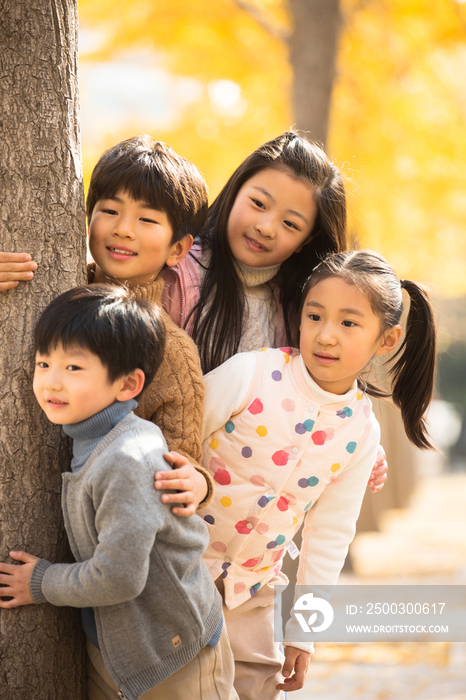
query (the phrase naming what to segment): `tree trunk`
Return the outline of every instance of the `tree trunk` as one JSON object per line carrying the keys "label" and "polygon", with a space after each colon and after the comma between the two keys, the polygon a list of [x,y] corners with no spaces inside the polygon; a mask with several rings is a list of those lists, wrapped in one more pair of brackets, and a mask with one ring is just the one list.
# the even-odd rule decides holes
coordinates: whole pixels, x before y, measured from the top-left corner
{"label": "tree trunk", "polygon": [[309,133],[310,138],[325,145],[327,136],[332,88],[335,72],[335,62],[340,21],[340,7],[339,0],[288,0],[293,20],[293,30],[290,41],[290,59],[293,71],[293,110],[296,127]]}
{"label": "tree trunk", "polygon": [[[70,451],[59,427],[51,425],[39,409],[32,392],[33,360],[32,333],[37,316],[52,298],[78,283],[85,283],[85,232],[78,110],[77,45],[77,0],[0,0],[0,108],[0,249],[8,251],[29,252],[40,266],[32,283],[20,283],[17,289],[0,295],[0,388],[2,401],[0,431],[0,561],[9,561],[8,551],[18,548],[58,563],[71,560],[61,514],[61,472],[69,468]],[[85,696],[83,637],[78,611],[46,604],[0,611],[0,696],[13,700],[79,700]]]}

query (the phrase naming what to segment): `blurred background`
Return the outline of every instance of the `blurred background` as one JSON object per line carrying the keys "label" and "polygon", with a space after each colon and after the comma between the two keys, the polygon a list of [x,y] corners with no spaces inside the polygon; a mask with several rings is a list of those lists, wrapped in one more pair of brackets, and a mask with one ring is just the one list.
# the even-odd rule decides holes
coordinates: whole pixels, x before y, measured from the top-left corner
{"label": "blurred background", "polygon": [[[294,126],[321,143],[346,176],[350,211],[350,241],[360,247],[375,248],[391,261],[400,277],[425,282],[436,302],[440,330],[437,393],[430,414],[431,431],[440,453],[423,454],[411,447],[401,433],[394,411],[382,406],[379,416],[390,467],[388,483],[380,494],[366,498],[345,575],[358,582],[466,583],[466,192],[466,2],[460,0],[192,0],[188,3],[177,0],[80,0],[80,89],[85,186],[101,152],[118,141],[144,131],[165,142],[197,165],[207,180],[212,200],[241,161],[260,144]],[[416,644],[404,645],[354,645],[359,651],[342,646],[318,650],[313,683],[300,697],[380,699],[402,698],[464,700],[466,693],[466,653],[462,645]],[[384,669],[395,667],[398,686],[392,690]],[[329,683],[338,663],[340,691]]]}

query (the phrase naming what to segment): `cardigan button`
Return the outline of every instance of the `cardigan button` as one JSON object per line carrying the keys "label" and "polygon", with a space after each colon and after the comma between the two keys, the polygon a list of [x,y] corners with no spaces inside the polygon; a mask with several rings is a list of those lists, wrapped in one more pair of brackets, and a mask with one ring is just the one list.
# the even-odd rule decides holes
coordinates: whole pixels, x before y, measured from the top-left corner
{"label": "cardigan button", "polygon": [[275,494],[275,493],[274,489],[269,489],[267,493],[267,495],[272,496],[276,495]]}
{"label": "cardigan button", "polygon": [[253,529],[253,527],[254,527],[252,523],[248,522],[246,525],[247,528],[249,529]]}
{"label": "cardigan button", "polygon": [[295,454],[297,454],[299,452],[299,448],[297,446],[293,446],[291,451]]}
{"label": "cardigan button", "polygon": [[308,409],[309,413],[313,414],[316,410],[316,409],[315,405],[310,404],[308,407]]}
{"label": "cardigan button", "polygon": [[231,562],[231,558],[227,556],[224,557],[224,561],[225,563],[229,563]]}

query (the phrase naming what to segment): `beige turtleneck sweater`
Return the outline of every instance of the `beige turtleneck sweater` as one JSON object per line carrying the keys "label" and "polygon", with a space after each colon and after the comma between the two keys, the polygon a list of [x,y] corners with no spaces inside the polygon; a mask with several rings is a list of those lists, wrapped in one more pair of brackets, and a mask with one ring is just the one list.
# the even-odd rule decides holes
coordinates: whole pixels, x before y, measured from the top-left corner
{"label": "beige turtleneck sweater", "polygon": [[280,264],[269,267],[251,267],[236,261],[239,276],[242,283],[246,301],[245,314],[242,337],[237,352],[244,352],[261,349],[263,347],[273,347],[277,321],[278,312],[271,287],[267,284],[278,272]]}
{"label": "beige turtleneck sweater", "polygon": [[[153,380],[138,400],[138,406],[135,413],[142,418],[153,422],[161,429],[170,451],[176,451],[186,457],[206,479],[208,487],[208,493],[202,504],[203,509],[211,501],[213,494],[213,481],[209,473],[199,464],[202,459],[202,436],[204,397],[205,392],[197,349],[190,337],[171,320],[166,311],[161,310],[166,330],[166,341],[164,358]],[[133,289],[137,297],[148,299],[161,308],[161,300],[164,282],[159,276],[154,282]],[[91,285],[94,281],[95,263],[89,263],[88,268],[88,281]]]}

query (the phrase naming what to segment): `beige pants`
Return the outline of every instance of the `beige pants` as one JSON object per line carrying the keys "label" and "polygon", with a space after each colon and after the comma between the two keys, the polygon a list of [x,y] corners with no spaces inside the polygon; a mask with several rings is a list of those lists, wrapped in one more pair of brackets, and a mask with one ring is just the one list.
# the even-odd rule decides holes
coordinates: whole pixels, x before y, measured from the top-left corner
{"label": "beige pants", "polygon": [[[204,647],[195,658],[161,683],[140,696],[140,700],[238,700],[237,694],[233,687],[234,669],[233,659],[226,629],[224,625],[220,639],[217,645],[213,649],[209,646]],[[87,686],[88,700],[119,700],[118,688],[109,674],[104,664],[101,652],[87,639]]]}
{"label": "beige pants", "polygon": [[[279,648],[279,643],[274,641],[274,585],[286,585],[289,579],[280,571],[272,580],[247,601],[233,610],[222,607],[235,662],[235,679],[234,684],[240,700],[278,700],[284,697],[282,691],[276,691],[276,685],[284,681],[281,671],[285,659]],[[223,581],[220,577],[216,582],[218,588],[223,597]]]}

